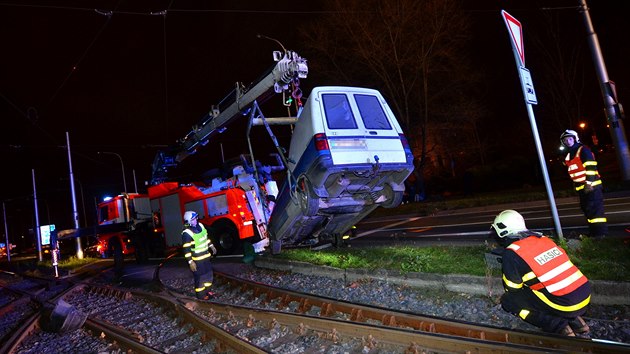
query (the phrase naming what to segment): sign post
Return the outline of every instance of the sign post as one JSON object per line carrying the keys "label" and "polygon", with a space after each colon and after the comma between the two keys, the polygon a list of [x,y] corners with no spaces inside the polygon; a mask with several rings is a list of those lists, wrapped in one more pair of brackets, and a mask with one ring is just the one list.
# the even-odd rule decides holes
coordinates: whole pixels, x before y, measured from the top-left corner
{"label": "sign post", "polygon": [[549,177],[546,165],[546,161],[542,147],[532,106],[533,104],[537,104],[537,100],[531,76],[529,71],[525,66],[525,60],[523,40],[523,32],[521,23],[519,21],[504,10],[501,13],[509,33],[521,85],[528,114],[535,142],[539,160],[548,196],[556,233],[561,240],[563,236],[554,196]]}

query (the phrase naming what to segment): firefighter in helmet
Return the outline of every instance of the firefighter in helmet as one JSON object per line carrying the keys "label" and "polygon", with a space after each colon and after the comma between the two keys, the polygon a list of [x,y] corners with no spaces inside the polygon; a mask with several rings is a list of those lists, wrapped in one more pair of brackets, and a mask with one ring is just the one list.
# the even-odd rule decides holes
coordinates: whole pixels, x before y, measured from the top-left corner
{"label": "firefighter in helmet", "polygon": [[560,137],[561,144],[568,150],[563,162],[567,169],[570,177],[579,196],[581,208],[587,220],[589,227],[589,236],[593,238],[602,238],[606,236],[608,231],[604,209],[602,181],[598,172],[596,160],[593,153],[588,146],[582,144],[576,131],[572,130],[565,130]]}
{"label": "firefighter in helmet", "polygon": [[565,250],[560,247],[551,239],[539,233],[528,230],[521,214],[513,210],[505,210],[496,216],[491,226],[499,242],[505,249],[502,253],[502,276],[505,292],[501,298],[501,304],[504,310],[547,332],[570,336],[587,335],[590,329],[587,323],[580,317],[585,313],[591,297],[591,288],[589,280],[570,260]]}
{"label": "firefighter in helmet", "polygon": [[211,257],[218,252],[211,242],[206,229],[203,224],[199,223],[197,213],[193,211],[185,211],[184,218],[185,225],[182,235],[182,241],[186,259],[190,269],[193,273],[195,294],[198,299],[208,300],[215,295],[210,289],[213,279],[213,269],[210,261]]}

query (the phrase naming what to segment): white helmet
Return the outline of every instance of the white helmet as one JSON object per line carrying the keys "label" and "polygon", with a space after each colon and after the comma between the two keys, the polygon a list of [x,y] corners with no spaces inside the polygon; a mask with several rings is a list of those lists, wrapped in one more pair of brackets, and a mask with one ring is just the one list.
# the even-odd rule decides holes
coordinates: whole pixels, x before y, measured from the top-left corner
{"label": "white helmet", "polygon": [[579,137],[577,132],[573,130],[566,130],[561,134],[560,139],[560,140],[563,146],[564,144],[563,139],[568,136],[572,136],[575,140],[576,144],[580,142]]}
{"label": "white helmet", "polygon": [[497,234],[500,238],[504,238],[504,237],[517,234],[519,232],[527,230],[523,216],[514,210],[505,210],[496,216],[492,225]]}
{"label": "white helmet", "polygon": [[198,218],[198,214],[196,212],[192,211],[186,211],[184,215],[184,220],[186,224],[190,224],[191,220],[195,218]]}

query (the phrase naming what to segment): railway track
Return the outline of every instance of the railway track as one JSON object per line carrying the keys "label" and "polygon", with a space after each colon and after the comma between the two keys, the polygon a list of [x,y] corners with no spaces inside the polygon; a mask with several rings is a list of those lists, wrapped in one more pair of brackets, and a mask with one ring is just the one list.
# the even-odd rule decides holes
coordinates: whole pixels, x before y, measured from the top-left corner
{"label": "railway track", "polygon": [[[369,352],[375,350],[381,353],[422,352],[448,353],[459,352],[493,352],[500,346],[502,352],[533,353],[541,351],[513,345],[501,346],[483,341],[432,334],[419,334],[414,331],[399,329],[335,319],[197,301],[186,297],[176,297],[107,287],[78,284],[66,291],[61,299],[89,316],[82,329],[71,333],[50,334],[39,327],[39,315],[30,318],[7,350],[8,353],[91,352],[115,352],[162,353],[179,352],[212,353],[216,352],[237,353],[260,353],[273,352],[280,353],[317,351],[330,352]],[[74,342],[73,347],[67,348],[67,342]]]}
{"label": "railway track", "polygon": [[[3,351],[9,353],[108,352],[166,353],[177,352],[210,353],[214,352],[241,353],[353,352],[372,353],[531,353],[549,352],[598,353],[630,352],[630,346],[626,345],[508,330],[356,304],[276,288],[217,273],[215,281],[221,296],[212,302],[201,302],[182,293],[180,288],[166,286],[166,290],[156,293],[94,284],[87,280],[71,286],[59,298],[88,316],[82,328],[71,333],[51,333],[41,330],[39,313],[26,319]],[[63,350],[58,349],[69,342],[80,343]],[[32,298],[42,295],[42,290],[36,290]]]}
{"label": "railway track", "polygon": [[[223,273],[215,272],[215,281],[217,285],[217,292],[222,295],[216,300],[227,304],[240,304],[246,307],[254,306],[269,309],[324,318],[333,318],[337,321],[367,324],[371,326],[408,330],[416,335],[429,334],[479,341],[499,345],[522,346],[532,350],[595,353],[630,352],[630,346],[618,343],[543,334],[538,332],[515,331],[502,328],[487,326],[404,312],[372,306],[357,304],[278,288],[242,279]],[[422,338],[422,342],[426,342],[426,338]],[[474,344],[470,349],[474,352]]]}

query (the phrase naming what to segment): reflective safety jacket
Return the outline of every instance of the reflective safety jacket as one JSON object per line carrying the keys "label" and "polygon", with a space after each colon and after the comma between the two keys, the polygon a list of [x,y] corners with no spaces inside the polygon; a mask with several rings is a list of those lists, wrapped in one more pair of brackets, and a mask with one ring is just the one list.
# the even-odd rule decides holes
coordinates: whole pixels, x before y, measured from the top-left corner
{"label": "reflective safety jacket", "polygon": [[573,264],[564,250],[547,237],[539,235],[532,235],[514,242],[507,247],[502,260],[504,288],[508,291],[519,291],[526,287],[530,289],[540,300],[550,307],[567,312],[576,311],[586,306],[590,301],[590,285],[586,276]]}
{"label": "reflective safety jacket", "polygon": [[[587,147],[580,144],[576,151],[573,149],[566,155],[564,163],[567,168],[570,177],[575,185],[576,191],[583,190],[586,184],[593,186],[599,185],[602,183],[597,168],[597,162],[591,150]],[[573,150],[575,153],[573,157],[571,157]]]}
{"label": "reflective safety jacket", "polygon": [[207,231],[203,224],[199,223],[196,231],[189,227],[183,230],[182,234],[183,246],[186,260],[190,263],[190,261],[197,261],[211,257],[211,253],[209,251],[210,242]]}

